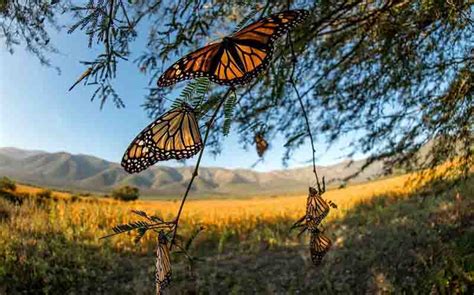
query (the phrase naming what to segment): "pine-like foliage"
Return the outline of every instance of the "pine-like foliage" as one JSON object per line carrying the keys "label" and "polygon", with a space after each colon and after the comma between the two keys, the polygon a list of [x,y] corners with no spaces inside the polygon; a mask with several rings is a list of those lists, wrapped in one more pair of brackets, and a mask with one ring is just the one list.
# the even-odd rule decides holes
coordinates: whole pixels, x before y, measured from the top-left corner
{"label": "pine-like foliage", "polygon": [[146,212],[138,210],[132,210],[132,213],[136,214],[140,216],[149,220],[149,221],[158,223],[161,222],[165,222],[160,217],[152,215],[148,215]]}
{"label": "pine-like foliage", "polygon": [[235,92],[231,92],[224,105],[224,118],[223,131],[224,135],[228,135],[230,131],[231,124],[234,110],[236,105],[237,99]]}
{"label": "pine-like foliage", "polygon": [[158,216],[150,215],[143,211],[137,210],[132,210],[132,214],[133,213],[148,220],[148,222],[144,221],[136,221],[125,224],[121,224],[111,228],[114,233],[103,237],[101,239],[110,237],[116,235],[136,230],[138,235],[134,239],[134,243],[138,243],[148,230],[153,229],[158,227],[162,228],[167,226],[164,220]]}
{"label": "pine-like foliage", "polygon": [[175,100],[172,105],[172,109],[178,107],[184,102],[191,105],[194,108],[199,108],[203,100],[205,95],[208,91],[210,86],[210,80],[204,77],[200,77],[188,83],[182,91],[178,99]]}
{"label": "pine-like foliage", "polygon": [[146,229],[148,228],[152,225],[144,221],[134,221],[136,222],[132,222],[125,224],[121,224],[114,227],[111,229],[117,234],[119,234],[127,232],[134,230],[141,229],[139,228]]}
{"label": "pine-like foliage", "polygon": [[[473,22],[474,4],[472,0],[440,1],[348,1],[344,0],[316,1],[290,2],[290,9],[303,8],[311,12],[304,25],[294,28],[291,32],[293,46],[283,46],[283,42],[276,43],[274,57],[266,73],[242,89],[239,96],[238,112],[234,112],[233,120],[238,128],[242,144],[251,144],[256,121],[263,121],[272,134],[287,138],[284,160],[288,160],[294,151],[308,139],[301,108],[294,107],[299,102],[287,81],[293,70],[296,84],[308,113],[311,126],[320,143],[331,144],[345,137],[352,138],[350,146],[341,157],[362,153],[369,157],[368,165],[375,161],[383,161],[387,169],[417,170],[435,167],[447,161],[461,161],[459,166],[466,175],[472,165],[472,102]],[[140,72],[148,74],[152,85],[162,73],[164,65],[218,37],[229,28],[239,30],[257,18],[288,9],[288,1],[213,1],[176,0],[162,1],[114,1],[98,0],[76,1],[43,1],[4,1],[0,6],[0,14],[5,20],[0,26],[8,51],[19,45],[24,45],[44,63],[48,62],[44,54],[50,52],[51,43],[46,29],[56,23],[56,17],[62,10],[71,12],[74,20],[70,30],[81,31],[99,52],[94,59],[84,63],[87,68],[92,67],[87,84],[97,88],[93,95],[102,104],[111,98],[119,108],[123,106],[113,82],[119,64],[136,55],[135,48],[131,45],[138,35],[147,37],[147,44],[134,60]],[[145,109],[154,115],[163,111],[165,90],[152,87],[146,97]],[[215,87],[200,104],[199,96],[194,96],[200,117],[221,101],[212,97],[222,92],[220,87]],[[217,146],[220,141],[221,133],[214,135],[209,145]]]}

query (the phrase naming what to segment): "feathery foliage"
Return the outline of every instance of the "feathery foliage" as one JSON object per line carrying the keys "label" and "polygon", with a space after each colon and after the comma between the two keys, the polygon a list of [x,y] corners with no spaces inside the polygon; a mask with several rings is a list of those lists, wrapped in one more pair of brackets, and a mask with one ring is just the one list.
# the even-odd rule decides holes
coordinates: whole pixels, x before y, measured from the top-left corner
{"label": "feathery foliage", "polygon": [[171,107],[174,108],[179,107],[184,102],[191,105],[195,109],[200,107],[203,101],[206,94],[209,90],[210,86],[210,80],[204,77],[202,77],[197,79],[193,80],[187,84],[181,92],[179,97],[174,101]]}
{"label": "feathery foliage", "polygon": [[233,117],[233,113],[236,105],[237,99],[236,93],[234,91],[229,95],[224,104],[224,117],[223,132],[224,136],[229,134],[232,121]]}
{"label": "feathery foliage", "polygon": [[114,227],[111,229],[117,234],[119,234],[127,232],[134,230],[141,229],[147,229],[152,225],[144,221],[134,221],[136,222],[132,222],[125,224],[121,224]]}
{"label": "feathery foliage", "polygon": [[[47,66],[53,66],[48,55],[58,53],[58,51],[51,41],[50,29],[59,30],[58,20],[57,16],[67,10],[70,4],[68,0],[63,3],[57,0],[49,1],[44,0],[34,1],[10,1],[2,0],[0,3],[0,41],[6,45],[6,48],[12,55],[17,47],[24,44],[27,51],[36,56],[41,64]],[[59,74],[60,70],[57,66],[56,69]]]}
{"label": "feathery foliage", "polygon": [[[319,0],[315,1],[303,0],[290,7],[288,1],[147,1],[89,0],[80,5],[61,4],[76,20],[70,31],[81,31],[89,37],[89,45],[102,48],[96,59],[85,65],[94,69],[87,84],[97,87],[94,98],[100,100],[102,106],[110,97],[118,107],[124,106],[119,94],[115,92],[113,82],[119,63],[127,61],[131,54],[130,46],[139,34],[147,35],[146,49],[135,59],[138,71],[149,75],[151,84],[155,83],[163,68],[178,57],[221,36],[230,34],[253,19],[290,8],[306,9],[312,12],[306,23],[293,31],[294,49],[298,62],[295,71],[296,84],[306,107],[316,141],[332,144],[343,138],[354,138],[345,156],[361,153],[369,157],[368,164],[382,160],[388,169],[418,169],[434,167],[447,160],[462,159],[460,169],[467,171],[472,162],[473,120],[472,63],[474,59],[474,2],[467,0],[454,1],[428,0],[403,1]],[[287,139],[285,161],[308,139],[302,114],[295,96],[288,82],[294,60],[289,48],[277,42],[272,63],[267,73],[241,89],[233,120],[237,126],[243,145],[251,144],[253,136],[251,126],[263,121],[269,138],[274,138],[277,133]],[[34,31],[36,21],[28,22],[29,14],[13,0],[4,7],[0,6],[3,24],[14,23]],[[151,87],[143,107],[153,116],[163,111],[167,91]],[[202,102],[204,114],[208,106],[215,106],[213,97],[223,92],[219,86],[209,91],[209,101]],[[11,32],[4,40],[12,46],[11,36],[27,41],[36,40],[29,35],[15,34]],[[54,4],[45,5],[49,22],[58,12]],[[210,145],[218,147],[222,133],[211,135]],[[38,23],[38,33],[45,29]],[[147,20],[146,27],[138,29]]]}
{"label": "feathery foliage", "polygon": [[[137,231],[137,236],[135,236],[134,241],[135,243],[139,243],[142,238],[148,230],[157,229],[170,229],[171,227],[169,224],[163,221],[159,218],[155,216],[147,216],[151,222],[142,221],[142,220],[130,222],[131,223],[122,224],[112,227],[112,230],[114,233],[101,237],[103,239],[111,237],[117,235],[126,233],[132,231]],[[133,213],[141,215],[142,213],[147,214],[142,211],[132,211]]]}
{"label": "feathery foliage", "polygon": [[132,210],[132,213],[136,214],[150,221],[156,223],[163,222],[165,221],[161,218],[157,216],[153,215],[149,216],[146,212],[139,210]]}

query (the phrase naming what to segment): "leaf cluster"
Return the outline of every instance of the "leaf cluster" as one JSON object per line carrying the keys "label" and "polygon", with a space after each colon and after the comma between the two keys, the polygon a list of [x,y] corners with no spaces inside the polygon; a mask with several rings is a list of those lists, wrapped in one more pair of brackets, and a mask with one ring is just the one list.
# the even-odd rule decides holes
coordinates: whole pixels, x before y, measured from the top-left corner
{"label": "leaf cluster", "polygon": [[[289,80],[293,76],[303,104],[308,111],[308,119],[317,144],[323,142],[333,144],[344,138],[352,139],[344,156],[351,157],[357,152],[368,156],[367,167],[373,162],[384,162],[388,172],[394,169],[411,170],[432,167],[444,162],[462,159],[460,169],[466,172],[472,163],[473,111],[472,64],[474,57],[474,2],[467,0],[462,1],[420,0],[413,1],[310,0],[297,2],[292,8],[304,8],[312,13],[306,23],[292,31],[293,50],[282,40],[276,43],[274,57],[267,73],[239,90],[239,99],[230,113],[229,100],[227,112],[216,119],[224,132],[211,133],[209,140],[214,152],[219,152],[221,137],[230,131],[231,120],[236,126],[243,146],[251,144],[256,130],[263,130],[269,139],[277,134],[286,139],[284,162],[289,159],[294,151],[308,140],[305,119]],[[85,62],[86,66],[93,69],[88,82],[98,88],[93,98],[98,97],[103,105],[110,97],[119,108],[124,104],[112,84],[119,62],[126,62],[132,54],[130,47],[139,34],[145,35],[146,45],[135,60],[138,70],[150,76],[150,84],[154,84],[166,65],[189,52],[237,29],[262,16],[289,8],[287,1],[165,1],[88,0],[83,6],[68,6],[78,22],[70,30],[82,30],[89,38],[89,44],[104,48],[96,60]],[[169,91],[151,87],[143,107],[152,117],[163,111]],[[194,106],[200,104],[203,114],[216,104],[215,98],[222,94],[220,87],[208,88],[209,100],[203,102],[198,94],[188,98]],[[9,6],[7,16],[14,18],[14,6]]]}

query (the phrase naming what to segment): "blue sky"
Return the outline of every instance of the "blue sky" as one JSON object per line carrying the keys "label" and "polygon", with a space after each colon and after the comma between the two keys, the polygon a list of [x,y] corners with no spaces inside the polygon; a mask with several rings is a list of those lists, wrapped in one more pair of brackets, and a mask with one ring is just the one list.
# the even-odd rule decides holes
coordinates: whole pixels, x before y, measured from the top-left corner
{"label": "blue sky", "polygon": [[[141,106],[143,104],[149,77],[139,72],[133,62],[125,62],[119,67],[118,76],[114,84],[117,90],[125,102],[126,108],[118,109],[111,103],[106,103],[101,111],[98,101],[91,102],[90,98],[94,88],[80,84],[71,92],[66,91],[85,68],[79,61],[92,60],[101,48],[88,48],[86,40],[81,32],[67,35],[65,29],[57,34],[53,33],[53,42],[61,53],[51,55],[52,64],[60,67],[62,72],[60,75],[52,68],[41,66],[37,58],[20,47],[15,48],[15,53],[11,56],[2,42],[0,49],[0,147],[16,147],[26,149],[37,149],[50,152],[65,151],[76,154],[89,154],[115,162],[119,162],[126,148],[135,135],[151,122]],[[207,153],[203,160],[203,166],[214,166],[230,168],[250,168],[258,159],[254,148],[245,151],[237,142],[237,135],[231,131],[223,144],[223,153],[215,157]],[[325,144],[318,140],[317,145],[317,164],[326,165],[341,161],[340,156],[352,138],[346,138],[328,150]],[[276,138],[271,144],[271,149],[266,153],[264,161],[255,166],[256,170],[265,171],[283,168],[281,159],[284,151],[283,145],[284,139]],[[289,163],[289,168],[309,165],[311,157],[309,142],[294,153],[294,157]],[[137,49],[145,47],[142,41],[136,41],[133,47]],[[184,165],[181,163],[168,162],[160,165]],[[191,165],[195,161],[189,160],[185,165]],[[130,60],[135,60],[133,55]]]}

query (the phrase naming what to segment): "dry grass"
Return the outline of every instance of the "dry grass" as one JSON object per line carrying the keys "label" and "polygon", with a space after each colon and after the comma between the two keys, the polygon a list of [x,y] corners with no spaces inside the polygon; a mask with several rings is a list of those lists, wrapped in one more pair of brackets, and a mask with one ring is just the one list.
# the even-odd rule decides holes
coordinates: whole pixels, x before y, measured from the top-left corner
{"label": "dry grass", "polygon": [[[90,197],[81,197],[76,201],[71,201],[71,193],[52,191],[52,197],[59,201],[50,203],[48,212],[37,210],[36,206],[19,208],[16,213],[20,216],[26,214],[32,217],[26,220],[21,218],[15,219],[15,227],[27,231],[34,231],[38,232],[53,231],[66,233],[66,237],[70,239],[77,239],[77,231],[85,235],[94,244],[100,246],[102,242],[97,239],[110,233],[110,229],[116,225],[136,220],[137,216],[132,214],[131,210],[140,210],[163,217],[168,220],[173,219],[180,205],[179,201],[146,200],[142,201],[126,202]],[[211,228],[218,233],[229,228],[242,232],[249,231],[260,223],[274,224],[282,220],[295,220],[304,214],[307,195],[299,196],[271,197],[259,197],[244,199],[210,199],[198,200],[188,199],[182,215],[181,223],[185,225],[184,232],[200,225]],[[404,175],[350,186],[345,188],[328,191],[324,196],[338,205],[338,209],[331,212],[326,221],[343,218],[346,213],[356,205],[367,202],[380,195],[407,196],[423,185],[426,181],[413,182],[409,180],[414,175]],[[133,242],[133,235],[124,235],[113,239],[114,247],[124,251],[137,251],[137,247]],[[35,195],[45,189],[25,185],[17,185],[17,192]],[[155,246],[154,237],[147,235],[141,242],[141,251],[148,251]],[[21,210],[34,211],[30,214]]]}
{"label": "dry grass", "polygon": [[[177,212],[179,205],[179,201],[168,201],[152,200],[129,202],[122,202],[108,199],[84,198],[75,202],[70,201],[71,193],[53,191],[52,195],[64,201],[53,202],[49,206],[48,213],[25,206],[17,211],[18,216],[24,214],[23,210],[34,211],[29,220],[15,219],[15,227],[23,230],[40,232],[53,231],[70,233],[67,237],[71,239],[77,238],[76,232],[87,233],[89,239],[95,244],[100,245],[98,238],[107,234],[113,226],[137,219],[131,212],[132,209],[145,211],[171,220]],[[228,199],[190,200],[186,203],[181,222],[191,228],[199,224],[219,231],[230,227],[242,231],[254,228],[258,222],[274,223],[281,219],[295,220],[304,213],[306,201],[306,195],[282,197],[258,197],[247,199]],[[376,196],[387,193],[405,196],[415,188],[406,184],[409,176],[405,175],[329,191],[325,194],[325,198],[334,202],[338,205],[338,210],[334,210],[327,218],[331,219],[343,217],[345,213],[356,205],[367,201]],[[137,247],[132,242],[133,237],[125,235],[113,239],[117,249],[137,251]],[[24,185],[18,185],[17,192],[33,194],[43,191],[43,189]],[[142,242],[143,252],[154,247],[154,237],[146,235]]]}
{"label": "dry grass", "polygon": [[[45,188],[40,187],[36,187],[28,185],[20,184],[16,184],[16,192],[19,193],[34,195],[41,192],[45,190]],[[59,197],[60,198],[69,198],[73,195],[69,192],[53,191],[55,196]]]}
{"label": "dry grass", "polygon": [[[137,286],[151,286],[150,278],[140,278],[141,274],[149,276],[153,269],[153,260],[142,261],[140,257],[146,257],[152,254],[155,247],[155,237],[148,233],[139,245],[133,243],[134,234],[121,235],[105,241],[97,239],[109,233],[113,226],[139,219],[130,213],[132,209],[141,210],[172,220],[179,206],[179,201],[145,201],[125,202],[89,197],[74,198],[68,193],[54,191],[50,200],[40,201],[30,198],[20,206],[13,206],[0,199],[2,220],[0,224],[0,260],[3,264],[0,268],[0,287],[3,280],[8,279],[19,282],[19,286],[29,286],[36,290],[47,291],[50,287],[66,286],[80,292],[94,290],[99,287],[110,291],[117,290],[137,294]],[[186,203],[181,222],[180,233],[187,237],[199,224],[207,228],[194,243],[194,253],[200,256],[218,255],[217,259],[226,253],[260,253],[271,249],[270,256],[282,249],[299,249],[301,241],[287,232],[291,223],[303,214],[307,195],[280,197],[257,197],[248,199],[202,200],[190,200]],[[416,182],[407,182],[412,175],[404,175],[329,191],[324,196],[338,205],[338,210],[332,210],[327,219],[336,247],[343,249],[348,240],[340,230],[348,230],[346,225],[337,231],[337,224],[341,224],[341,220],[352,220],[349,226],[362,231],[361,225],[383,222],[386,207],[410,197],[430,180],[431,176]],[[18,184],[17,193],[37,194],[41,189]],[[228,290],[226,285],[211,288],[207,276],[200,284],[206,290]],[[177,264],[177,281],[187,281],[182,263]],[[275,258],[286,264],[288,253]],[[381,196],[386,196],[387,203],[381,207],[379,203]],[[205,268],[201,272],[214,274],[215,270]],[[109,282],[116,275],[120,276],[120,281]],[[191,291],[196,286],[180,286]],[[293,265],[295,272],[301,271],[299,266]],[[375,281],[384,277],[378,272]],[[123,279],[131,289],[125,290]],[[130,254],[134,257],[134,263],[130,262]],[[106,269],[116,269],[112,274]],[[143,287],[146,293],[150,292],[147,287]],[[370,210],[364,214],[359,210]],[[256,276],[245,279],[255,280]],[[232,264],[240,262],[234,260]]]}

